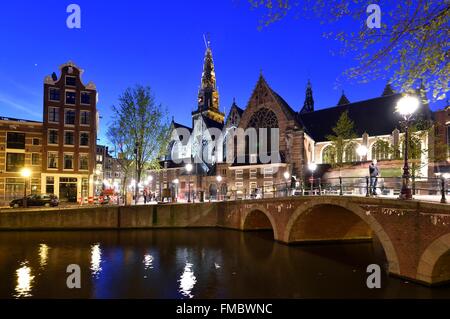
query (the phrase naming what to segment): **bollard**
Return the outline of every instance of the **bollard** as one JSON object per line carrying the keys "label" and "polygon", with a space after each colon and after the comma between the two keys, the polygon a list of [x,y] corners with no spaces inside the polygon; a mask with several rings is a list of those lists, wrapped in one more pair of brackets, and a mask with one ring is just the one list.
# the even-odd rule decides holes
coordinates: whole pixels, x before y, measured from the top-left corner
{"label": "bollard", "polygon": [[339,184],[340,190],[339,195],[342,196],[343,196],[343,188],[342,177],[339,177]]}
{"label": "bollard", "polygon": [[446,193],[445,184],[445,179],[443,176],[441,179],[441,195],[442,195],[441,199],[441,203],[447,203],[445,193]]}
{"label": "bollard", "polygon": [[369,178],[370,177],[366,176],[366,197],[370,197],[370,187]]}

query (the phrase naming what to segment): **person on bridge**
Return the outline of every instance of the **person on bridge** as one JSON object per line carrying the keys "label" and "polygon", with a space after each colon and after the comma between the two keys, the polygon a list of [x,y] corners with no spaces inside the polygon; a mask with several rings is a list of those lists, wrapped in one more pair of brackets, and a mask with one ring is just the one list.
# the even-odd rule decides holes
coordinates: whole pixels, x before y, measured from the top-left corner
{"label": "person on bridge", "polygon": [[377,165],[377,161],[375,158],[369,166],[370,186],[370,194],[374,196],[378,195],[377,194],[376,187],[377,189],[377,181],[379,174],[379,170]]}

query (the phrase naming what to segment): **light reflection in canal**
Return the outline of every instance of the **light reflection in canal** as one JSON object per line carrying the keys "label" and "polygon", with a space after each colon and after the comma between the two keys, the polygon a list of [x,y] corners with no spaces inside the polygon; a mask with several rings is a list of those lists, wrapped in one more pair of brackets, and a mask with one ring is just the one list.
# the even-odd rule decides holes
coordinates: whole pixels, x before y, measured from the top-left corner
{"label": "light reflection in canal", "polygon": [[186,262],[186,266],[185,264],[184,270],[179,280],[180,285],[179,286],[179,292],[185,297],[189,298],[193,298],[192,291],[197,281],[196,277],[192,269],[193,265],[192,263]]}
{"label": "light reflection in canal", "polygon": [[90,270],[91,268],[92,275],[94,278],[98,278],[100,273],[102,270],[101,266],[102,256],[101,248],[99,243],[98,243],[91,246],[91,265]]}
{"label": "light reflection in canal", "polygon": [[32,274],[32,270],[31,269],[28,265],[28,261],[26,261],[22,263],[20,268],[16,270],[17,282],[15,289],[15,296],[16,298],[20,298],[31,297],[32,295],[31,293],[34,277]]}
{"label": "light reflection in canal", "polygon": [[40,244],[39,249],[39,256],[40,260],[39,261],[41,268],[44,268],[47,264],[49,248],[49,246],[45,244]]}

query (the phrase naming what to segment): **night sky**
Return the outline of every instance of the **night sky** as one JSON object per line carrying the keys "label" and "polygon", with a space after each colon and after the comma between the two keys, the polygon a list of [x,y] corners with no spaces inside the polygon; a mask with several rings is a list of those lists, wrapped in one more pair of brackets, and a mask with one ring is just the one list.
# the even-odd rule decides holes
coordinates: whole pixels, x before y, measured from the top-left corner
{"label": "night sky", "polygon": [[[352,83],[341,76],[343,71],[354,64],[351,56],[343,57],[331,54],[340,48],[339,42],[322,37],[322,32],[343,29],[349,32],[358,25],[350,23],[343,25],[321,25],[317,20],[302,20],[289,17],[261,31],[257,28],[261,12],[252,10],[246,0],[146,1],[87,1],[75,0],[31,1],[5,1],[1,3],[0,20],[1,53],[0,58],[0,116],[14,117],[35,120],[42,120],[43,79],[54,71],[58,74],[60,65],[71,60],[85,70],[83,80],[85,84],[92,80],[97,86],[99,97],[98,108],[101,116],[100,143],[106,143],[104,136],[109,121],[111,105],[116,103],[118,95],[128,87],[138,83],[151,86],[158,102],[167,107],[170,117],[174,115],[177,121],[187,125],[191,124],[190,112],[195,108],[202,69],[205,47],[202,34],[209,33],[212,47],[220,96],[221,110],[228,112],[234,96],[238,105],[245,108],[261,70],[270,86],[286,100],[294,110],[299,110],[303,104],[307,79],[311,79],[317,109],[336,105],[343,89],[351,102],[380,96],[387,81],[380,79],[367,84]],[[81,30],[66,28],[66,6],[74,2],[81,7]],[[444,102],[432,104],[433,110],[443,106]]]}

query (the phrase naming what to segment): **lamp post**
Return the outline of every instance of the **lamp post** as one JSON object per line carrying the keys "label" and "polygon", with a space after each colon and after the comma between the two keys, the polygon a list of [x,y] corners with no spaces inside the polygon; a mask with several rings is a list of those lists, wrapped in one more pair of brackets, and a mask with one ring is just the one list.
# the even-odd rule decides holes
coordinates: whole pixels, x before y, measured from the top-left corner
{"label": "lamp post", "polygon": [[216,178],[216,179],[218,183],[217,196],[217,200],[220,201],[220,193],[221,189],[220,184],[222,180],[222,176],[218,175]]}
{"label": "lamp post", "polygon": [[308,164],[308,168],[311,172],[311,193],[313,193],[314,189],[314,173],[317,168],[317,164],[316,164],[313,162],[312,162]]}
{"label": "lamp post", "polygon": [[27,208],[27,192],[26,194],[27,186],[27,180],[31,175],[31,170],[28,168],[23,168],[21,171],[21,175],[24,179],[24,189],[23,206],[25,208]]}
{"label": "lamp post", "polygon": [[283,173],[285,174],[284,175],[286,186],[286,196],[290,195],[289,194],[288,187],[288,182],[290,177],[290,173],[287,171]]}
{"label": "lamp post", "polygon": [[188,181],[188,203],[192,202],[191,201],[191,173],[193,168],[192,164],[188,163],[189,164],[186,164],[185,168],[188,173],[189,176]]}
{"label": "lamp post", "polygon": [[410,180],[410,174],[408,161],[408,157],[409,131],[409,124],[412,117],[419,107],[419,100],[415,97],[406,95],[399,100],[396,107],[396,112],[402,116],[404,120],[403,122],[405,130],[404,155],[404,163],[402,181],[402,186],[400,194],[399,199],[408,200],[412,199],[412,194],[411,190],[409,186]]}
{"label": "lamp post", "polygon": [[178,189],[179,179],[177,178],[172,181],[175,186],[175,200],[177,203],[178,195]]}

